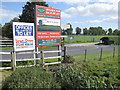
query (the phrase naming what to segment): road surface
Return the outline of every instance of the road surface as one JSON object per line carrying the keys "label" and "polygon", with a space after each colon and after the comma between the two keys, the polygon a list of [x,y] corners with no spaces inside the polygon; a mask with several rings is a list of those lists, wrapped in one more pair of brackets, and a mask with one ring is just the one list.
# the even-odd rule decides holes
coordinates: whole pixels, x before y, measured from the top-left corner
{"label": "road surface", "polygon": [[[67,55],[75,55],[84,54],[85,49],[87,49],[87,53],[99,53],[102,47],[104,53],[104,51],[112,51],[114,48],[115,47],[116,50],[118,50],[118,46],[103,46],[94,45],[97,43],[83,43],[79,44],[68,44],[64,46],[67,46]],[[17,57],[17,59],[21,59],[26,58],[26,59],[29,58],[33,58],[33,54],[18,54]],[[9,55],[2,55],[2,59],[5,60],[11,59],[11,56]],[[45,57],[53,56],[57,56],[58,53],[50,53],[52,54],[48,53],[50,54],[45,54]],[[40,51],[44,50],[45,51],[58,50],[56,49],[40,49],[42,50],[38,50]],[[12,50],[2,50],[5,52],[10,52],[14,50]],[[39,53],[38,57],[40,58],[41,56]],[[62,51],[62,56],[64,54]],[[63,51],[63,48],[62,49]]]}

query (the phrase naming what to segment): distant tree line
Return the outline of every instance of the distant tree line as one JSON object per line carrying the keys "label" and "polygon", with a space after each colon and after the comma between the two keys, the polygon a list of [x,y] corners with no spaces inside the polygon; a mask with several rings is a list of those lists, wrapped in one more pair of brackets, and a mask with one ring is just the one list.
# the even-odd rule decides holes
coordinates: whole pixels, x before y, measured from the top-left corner
{"label": "distant tree line", "polygon": [[[76,27],[75,29],[76,33],[75,34],[78,35],[82,35],[80,34],[85,35],[120,35],[120,30],[117,29],[113,30],[111,29],[113,28],[108,28],[108,30],[105,30],[101,27],[99,26],[97,27],[83,28],[83,34],[82,32],[81,34],[82,30],[80,27]],[[62,33],[64,35],[72,35],[73,33],[70,32],[73,31],[72,25],[70,24],[71,25],[70,28],[65,30],[63,28]]]}

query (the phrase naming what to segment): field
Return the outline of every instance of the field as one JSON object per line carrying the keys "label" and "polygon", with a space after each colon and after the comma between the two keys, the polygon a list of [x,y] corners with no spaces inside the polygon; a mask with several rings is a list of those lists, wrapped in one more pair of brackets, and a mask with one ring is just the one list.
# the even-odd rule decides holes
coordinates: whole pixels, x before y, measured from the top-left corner
{"label": "field", "polygon": [[[98,88],[120,88],[120,78],[118,70],[119,62],[119,57],[118,50],[116,50],[114,59],[113,56],[113,51],[103,52],[103,56],[101,60],[99,60],[99,58],[100,54],[98,53],[87,54],[86,61],[84,61],[84,54],[80,55],[75,55],[71,57],[75,60],[74,63],[62,63],[62,64],[57,66],[55,65],[47,67],[46,66],[47,71],[45,71],[41,68],[43,67],[35,67],[20,69],[15,70],[17,71],[12,72],[11,70],[7,70],[3,71],[3,78],[5,81],[5,77],[7,81],[6,80],[5,86],[11,87],[11,88],[15,86],[15,87],[19,88],[20,87],[29,88],[29,87],[47,88],[62,88],[64,87],[68,89],[77,87],[79,88],[83,87],[84,88],[93,88],[91,87]],[[56,61],[58,60],[52,59],[50,60],[46,60],[46,62],[49,62]],[[37,83],[38,86],[35,86],[32,84],[29,83]],[[80,82],[80,78],[85,81],[86,82],[81,81]],[[39,77],[38,73],[39,74],[43,75]],[[35,78],[37,78],[39,79],[37,81]],[[25,81],[25,83],[23,79],[27,80]],[[86,85],[81,85],[83,83]],[[44,75],[46,75],[47,76],[42,76]],[[43,79],[40,79],[38,78],[42,78]],[[70,57],[69,59],[71,59]],[[57,78],[56,76],[57,74]],[[6,78],[7,76],[8,78]],[[67,82],[66,80],[67,78]],[[43,84],[44,82],[44,86]],[[93,57],[94,56],[96,57]],[[29,73],[31,74],[28,74]],[[25,77],[27,78],[24,78]],[[42,80],[44,81],[41,81]],[[4,83],[3,84],[4,86]],[[42,84],[39,84],[40,83]]]}
{"label": "field", "polygon": [[66,38],[65,39],[65,44],[74,43],[83,43],[96,42],[100,42],[100,38],[105,37],[117,37],[118,39],[118,36],[91,36],[83,35],[75,36],[77,35],[72,35],[73,38],[74,36],[74,39],[70,39],[69,37],[72,37],[70,36]]}

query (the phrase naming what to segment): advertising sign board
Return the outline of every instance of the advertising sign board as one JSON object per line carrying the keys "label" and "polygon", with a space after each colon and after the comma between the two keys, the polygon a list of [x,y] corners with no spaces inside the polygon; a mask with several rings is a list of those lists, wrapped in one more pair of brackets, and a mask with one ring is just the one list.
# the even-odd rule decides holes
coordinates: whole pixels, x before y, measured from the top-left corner
{"label": "advertising sign board", "polygon": [[61,21],[60,19],[61,13],[60,9],[58,9],[46,7],[36,5],[36,45],[37,47],[52,46],[56,46],[60,45],[61,27]]}
{"label": "advertising sign board", "polygon": [[34,23],[25,23],[17,22],[13,22],[13,34],[14,48],[15,51],[20,51],[31,50],[35,49],[35,45],[34,32]]}

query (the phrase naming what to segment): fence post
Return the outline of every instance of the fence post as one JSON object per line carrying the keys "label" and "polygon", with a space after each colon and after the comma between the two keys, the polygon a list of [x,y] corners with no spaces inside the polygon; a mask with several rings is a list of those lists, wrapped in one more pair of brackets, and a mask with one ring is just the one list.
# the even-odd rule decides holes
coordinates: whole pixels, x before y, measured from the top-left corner
{"label": "fence post", "polygon": [[43,67],[44,65],[44,51],[41,51],[41,55],[43,56],[41,56]]}
{"label": "fence post", "polygon": [[113,49],[113,59],[115,56],[115,46]]}
{"label": "fence post", "polygon": [[84,59],[86,63],[87,51],[85,48],[85,59]]}
{"label": "fence post", "polygon": [[[62,50],[61,49],[61,46],[59,44],[58,49],[58,51]],[[58,56],[61,56],[61,52],[59,52],[58,52]],[[59,59],[58,57],[58,62],[61,61],[60,57]]]}
{"label": "fence post", "polygon": [[34,67],[36,64],[36,58],[35,60],[36,56],[35,49],[33,50],[34,58]]}
{"label": "fence post", "polygon": [[15,70],[15,63],[14,52],[11,52],[11,66],[13,70],[14,72]]}
{"label": "fence post", "polygon": [[102,53],[103,51],[101,47],[100,59],[101,61],[102,59]]}
{"label": "fence post", "polygon": [[67,48],[68,47],[64,46],[64,60],[66,60],[66,58]]}

